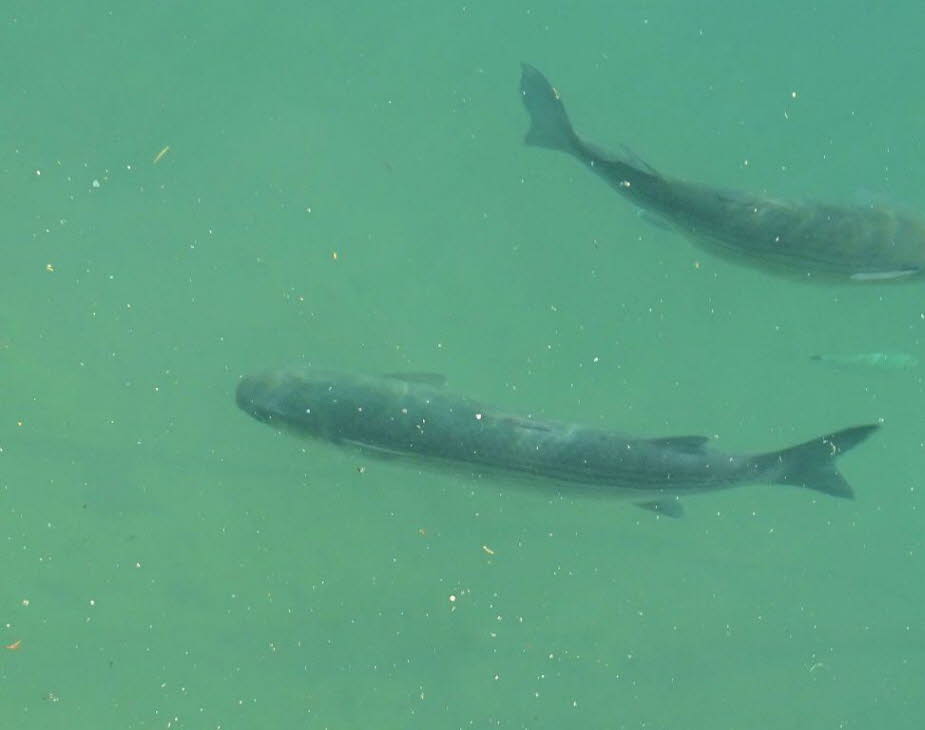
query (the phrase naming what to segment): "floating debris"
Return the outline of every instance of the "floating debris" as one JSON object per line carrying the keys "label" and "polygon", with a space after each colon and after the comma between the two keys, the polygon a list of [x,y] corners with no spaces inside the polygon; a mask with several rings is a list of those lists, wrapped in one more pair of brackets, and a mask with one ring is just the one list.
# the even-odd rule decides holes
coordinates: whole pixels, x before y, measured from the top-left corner
{"label": "floating debris", "polygon": [[167,155],[170,150],[170,146],[168,144],[158,152],[153,159],[153,164],[157,164]]}

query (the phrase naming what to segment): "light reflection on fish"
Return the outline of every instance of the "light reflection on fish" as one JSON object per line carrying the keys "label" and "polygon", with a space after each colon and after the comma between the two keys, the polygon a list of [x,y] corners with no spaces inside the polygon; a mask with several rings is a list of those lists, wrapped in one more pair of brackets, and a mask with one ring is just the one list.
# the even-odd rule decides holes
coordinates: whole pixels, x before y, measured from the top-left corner
{"label": "light reflection on fish", "polygon": [[532,121],[525,139],[527,144],[561,151],[576,157],[628,199],[649,213],[659,217],[710,252],[770,272],[810,281],[876,282],[909,280],[925,274],[925,221],[891,209],[873,206],[841,206],[781,201],[741,192],[732,192],[666,177],[628,152],[613,155],[580,138],[573,129],[558,92],[537,68],[523,63],[521,83],[522,98]]}

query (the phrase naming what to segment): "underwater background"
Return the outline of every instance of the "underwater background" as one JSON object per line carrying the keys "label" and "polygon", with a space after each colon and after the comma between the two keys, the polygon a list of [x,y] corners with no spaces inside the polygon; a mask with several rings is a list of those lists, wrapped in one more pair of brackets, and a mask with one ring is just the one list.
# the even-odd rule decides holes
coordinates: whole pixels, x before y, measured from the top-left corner
{"label": "underwater background", "polygon": [[[578,131],[603,147],[624,145],[666,174],[775,197],[925,208],[925,100],[913,69],[922,67],[922,3],[796,2],[738,6],[726,2],[335,3],[155,2],[42,4],[13,0],[1,10],[0,202],[4,261],[0,331],[0,692],[3,728],[711,728],[918,728],[922,725],[925,640],[923,525],[925,307],[924,285],[809,286],[718,260],[671,231],[657,228],[573,159],[522,145],[528,122],[517,89],[521,60],[538,65],[561,91]],[[771,451],[856,423],[883,422],[880,432],[838,463],[858,495],[850,502],[787,487],[751,486],[686,500],[683,520],[662,519],[624,502],[548,494],[376,461],[276,434],[236,409],[233,393],[240,375],[292,363],[364,372],[438,372],[454,390],[517,413],[654,436],[705,434],[726,451]],[[909,367],[836,366],[864,353],[895,353]]]}

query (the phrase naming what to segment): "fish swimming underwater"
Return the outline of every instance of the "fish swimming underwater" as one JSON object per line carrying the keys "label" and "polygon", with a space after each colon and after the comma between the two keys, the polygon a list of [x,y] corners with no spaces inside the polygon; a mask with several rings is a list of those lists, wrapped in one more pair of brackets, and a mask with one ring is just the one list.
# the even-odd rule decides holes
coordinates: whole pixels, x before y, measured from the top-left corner
{"label": "fish swimming underwater", "polygon": [[524,141],[529,145],[557,150],[574,156],[639,207],[683,233],[711,253],[773,273],[811,281],[876,282],[909,280],[925,274],[925,221],[890,209],[872,206],[841,206],[781,201],[741,192],[732,192],[666,177],[629,153],[611,154],[581,139],[573,129],[558,92],[535,66],[522,64],[521,93],[532,123]]}
{"label": "fish swimming underwater", "polygon": [[834,353],[825,353],[812,355],[810,359],[830,366],[839,369],[863,371],[868,370],[899,371],[912,370],[919,365],[918,359],[908,353],[898,352],[865,352],[844,354]]}
{"label": "fish swimming underwater", "polygon": [[707,448],[708,437],[639,438],[610,431],[507,414],[435,386],[427,376],[391,376],[375,377],[305,369],[291,369],[243,377],[236,389],[237,406],[256,419],[283,431],[347,447],[355,447],[370,455],[403,459],[416,464],[447,468],[474,476],[498,476],[565,491],[581,492],[627,498],[648,509],[675,517],[682,513],[678,497],[742,485],[764,483],[803,487],[837,497],[852,498],[853,490],[834,464],[837,457],[865,440],[878,427],[874,424],[852,427],[778,451],[753,454],[724,453]]}

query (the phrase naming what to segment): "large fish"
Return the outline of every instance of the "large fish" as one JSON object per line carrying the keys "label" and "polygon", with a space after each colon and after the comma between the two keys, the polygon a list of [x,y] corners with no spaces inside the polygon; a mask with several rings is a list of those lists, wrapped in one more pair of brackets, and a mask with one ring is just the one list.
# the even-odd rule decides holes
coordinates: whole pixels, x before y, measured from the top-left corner
{"label": "large fish", "polygon": [[402,458],[417,464],[446,467],[469,474],[515,478],[565,491],[596,493],[628,498],[644,507],[673,516],[680,515],[679,497],[752,483],[782,484],[807,488],[833,496],[851,498],[853,491],[836,466],[835,458],[865,440],[878,426],[855,426],[783,450],[756,454],[724,453],[708,448],[708,437],[639,438],[605,430],[511,415],[447,391],[423,376],[367,376],[303,369],[291,369],[244,377],[236,389],[237,406],[256,419],[281,430],[346,447],[356,447],[371,455]]}
{"label": "large fish", "polygon": [[683,233],[711,252],[757,268],[801,279],[854,282],[907,280],[925,273],[925,221],[890,209],[872,206],[841,206],[781,201],[741,192],[732,192],[666,177],[628,152],[611,154],[581,139],[573,129],[558,92],[538,69],[523,63],[521,83],[522,98],[532,121],[525,143],[561,151],[576,157],[636,205]]}

